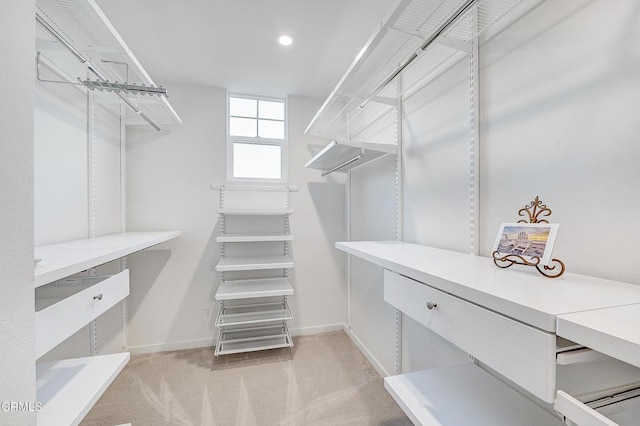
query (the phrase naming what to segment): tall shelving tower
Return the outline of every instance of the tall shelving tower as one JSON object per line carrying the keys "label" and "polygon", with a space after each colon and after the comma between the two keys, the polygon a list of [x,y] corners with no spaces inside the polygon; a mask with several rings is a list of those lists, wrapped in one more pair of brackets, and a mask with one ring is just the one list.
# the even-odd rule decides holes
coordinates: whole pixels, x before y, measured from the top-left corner
{"label": "tall shelving tower", "polygon": [[[216,240],[220,245],[220,259],[215,270],[220,273],[220,282],[215,297],[221,306],[215,324],[219,331],[214,356],[294,346],[287,324],[293,317],[286,298],[295,292],[289,279],[289,270],[295,266],[290,256],[290,246],[293,236],[290,231],[290,215],[294,212],[290,207],[290,193],[298,189],[293,187],[224,186],[214,187],[220,191],[219,221],[220,233]],[[281,218],[282,229],[274,233],[272,229],[256,232],[263,225],[275,219]],[[267,254],[261,254],[260,243],[268,243],[271,247]],[[240,228],[242,232],[226,232],[233,221],[236,229]],[[229,244],[240,245],[230,255]],[[274,248],[282,244],[281,252],[274,255]]]}

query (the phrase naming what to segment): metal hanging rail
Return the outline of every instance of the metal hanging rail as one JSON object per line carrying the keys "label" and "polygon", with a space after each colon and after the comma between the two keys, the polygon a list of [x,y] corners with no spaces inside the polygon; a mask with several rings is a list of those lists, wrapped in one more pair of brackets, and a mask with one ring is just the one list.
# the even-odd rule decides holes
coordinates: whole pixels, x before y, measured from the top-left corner
{"label": "metal hanging rail", "polygon": [[422,43],[417,51],[413,53],[410,57],[395,70],[375,88],[371,94],[366,98],[363,101],[359,106],[363,108],[374,98],[405,69],[425,52],[430,45],[441,35],[448,29],[475,4],[479,0],[467,0],[457,9],[453,12],[451,16],[447,19]]}
{"label": "metal hanging rail", "polygon": [[363,158],[364,154],[360,154],[344,162],[339,165],[321,173],[321,177],[323,177],[346,166],[350,164]]}
{"label": "metal hanging rail", "polygon": [[[37,12],[36,13],[36,22],[42,26],[48,33],[65,46],[80,62],[86,66],[88,70],[96,76],[100,82],[109,83],[108,79],[101,73],[70,43]],[[163,130],[119,91],[112,92],[121,99],[126,104],[138,115],[150,125],[158,132]]]}

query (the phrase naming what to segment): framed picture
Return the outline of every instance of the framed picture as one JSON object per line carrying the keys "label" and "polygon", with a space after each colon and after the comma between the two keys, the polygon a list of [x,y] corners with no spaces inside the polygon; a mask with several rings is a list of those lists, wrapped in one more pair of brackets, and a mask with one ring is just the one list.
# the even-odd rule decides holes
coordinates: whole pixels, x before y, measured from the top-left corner
{"label": "framed picture", "polygon": [[535,256],[540,258],[540,265],[549,265],[552,257],[553,248],[558,230],[559,224],[537,223],[502,223],[499,230],[493,249],[503,256],[511,254],[518,255],[531,262]]}

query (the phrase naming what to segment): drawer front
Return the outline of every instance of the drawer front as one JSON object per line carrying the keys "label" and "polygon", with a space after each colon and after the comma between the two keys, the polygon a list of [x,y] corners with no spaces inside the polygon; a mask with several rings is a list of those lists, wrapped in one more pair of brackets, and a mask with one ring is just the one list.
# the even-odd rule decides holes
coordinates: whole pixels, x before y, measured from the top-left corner
{"label": "drawer front", "polygon": [[36,358],[40,357],[82,328],[129,295],[129,271],[125,270],[96,284],[53,305],[35,313],[36,351]]}
{"label": "drawer front", "polygon": [[480,361],[548,403],[555,402],[555,335],[538,330],[423,284],[385,269],[384,290],[384,297],[387,302],[476,358]]}
{"label": "drawer front", "polygon": [[570,395],[560,390],[557,393],[557,398],[554,407],[556,410],[572,422],[580,426],[618,426],[618,423],[614,422],[603,415],[592,409]]}

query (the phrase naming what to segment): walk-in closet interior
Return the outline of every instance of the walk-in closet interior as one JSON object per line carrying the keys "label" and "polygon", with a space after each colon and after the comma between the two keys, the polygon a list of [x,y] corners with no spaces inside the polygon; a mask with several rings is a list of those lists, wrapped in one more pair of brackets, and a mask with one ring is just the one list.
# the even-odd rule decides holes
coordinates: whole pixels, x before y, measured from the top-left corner
{"label": "walk-in closet interior", "polygon": [[633,426],[640,420],[640,227],[640,119],[640,3],[634,0],[246,0],[224,1],[29,0],[3,2],[0,12],[0,130],[0,337],[0,424],[49,425],[524,425]]}

